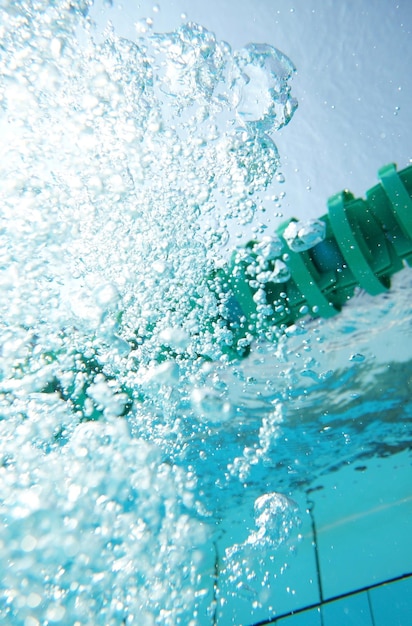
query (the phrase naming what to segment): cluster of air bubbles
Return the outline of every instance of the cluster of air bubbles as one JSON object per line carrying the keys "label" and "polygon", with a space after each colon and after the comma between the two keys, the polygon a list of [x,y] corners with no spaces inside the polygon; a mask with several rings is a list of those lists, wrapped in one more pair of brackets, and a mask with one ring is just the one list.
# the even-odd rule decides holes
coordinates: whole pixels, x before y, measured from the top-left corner
{"label": "cluster of air bubbles", "polygon": [[[4,462],[0,472],[2,495],[0,515],[8,523],[3,525],[0,546],[1,560],[5,563],[0,584],[2,623],[31,625],[47,623],[113,625],[124,623],[137,625],[158,623],[158,615],[162,615],[162,624],[190,623],[196,594],[201,594],[203,583],[198,573],[202,561],[201,550],[207,538],[205,527],[187,512],[193,507],[194,485],[181,469],[163,462],[158,447],[129,436],[124,422],[120,420],[112,423],[91,422],[76,426],[65,446],[45,451],[40,442],[59,426],[65,410],[55,398],[54,421],[48,413],[13,418],[14,433],[12,437],[5,422],[1,422],[1,454]],[[161,560],[153,558],[154,554],[162,554]]]}
{"label": "cluster of air bubbles", "polygon": [[[298,505],[291,498],[284,494],[276,492],[261,495],[255,500],[254,509],[255,527],[243,542],[235,544],[226,549],[224,557],[225,571],[227,578],[239,591],[246,590],[248,595],[257,598],[260,605],[259,598],[267,595],[262,592],[267,584],[265,566],[266,559],[276,559],[276,552],[283,543],[293,552],[298,536],[296,532],[300,525],[300,518]],[[276,571],[272,563],[271,570]]]}
{"label": "cluster of air bubbles", "polygon": [[[218,317],[218,303],[209,282],[221,245],[228,242],[228,221],[235,218],[241,225],[251,221],[258,205],[257,194],[271,184],[278,169],[279,155],[270,133],[288,122],[296,106],[288,82],[295,69],[289,60],[272,46],[251,45],[239,52],[232,52],[230,46],[199,25],[189,23],[170,34],[141,33],[136,43],[119,38],[112,31],[101,45],[93,42],[87,14],[88,2],[6,3],[4,27],[7,43],[1,54],[2,88],[0,125],[3,135],[1,166],[4,226],[1,231],[1,267],[2,311],[4,324],[22,333],[29,327],[35,339],[28,339],[25,370],[36,367],[46,351],[61,368],[66,345],[89,344],[87,354],[99,353],[100,365],[115,374],[127,372],[125,382],[130,383],[136,363],[147,369],[154,361],[178,354],[192,361],[200,355],[213,358],[220,356],[211,321]],[[283,281],[284,268],[277,263],[272,276]],[[83,26],[82,44],[74,31]]]}
{"label": "cluster of air bubbles", "polygon": [[257,465],[261,462],[269,462],[276,450],[277,445],[282,432],[282,427],[285,423],[285,419],[283,407],[283,403],[278,400],[272,410],[268,410],[262,420],[258,434],[258,441],[252,446],[245,446],[241,455],[234,458],[232,462],[228,464],[228,469],[231,476],[236,477],[243,483],[246,483],[250,477],[253,467]]}
{"label": "cluster of air bubbles", "polygon": [[[289,282],[291,275],[289,264],[289,251],[300,252],[308,250],[324,240],[326,233],[326,224],[321,220],[308,220],[306,221],[291,221],[282,234],[282,238],[276,234],[271,236],[266,235],[246,249],[240,249],[235,256],[235,271],[241,275],[244,267],[248,283],[254,293],[253,298],[256,303],[262,305],[266,302],[266,287],[269,283],[278,284]],[[274,312],[269,309],[267,315],[269,316]]]}
{"label": "cluster of air bubbles", "polygon": [[255,518],[257,530],[250,534],[246,542],[251,545],[260,544],[270,546],[276,546],[288,539],[293,529],[299,524],[298,507],[296,503],[284,494],[276,493],[267,493],[257,498],[255,502]]}
{"label": "cluster of air bubbles", "polygon": [[[207,295],[207,277],[220,245],[227,241],[227,221],[235,217],[242,225],[252,220],[257,205],[252,196],[271,184],[279,164],[277,148],[268,133],[287,123],[295,107],[288,83],[294,66],[271,46],[248,46],[243,52],[233,53],[227,43],[218,43],[214,35],[199,25],[185,24],[172,34],[141,36],[135,43],[118,38],[113,32],[101,46],[89,39],[80,46],[65,23],[84,13],[87,5],[60,3],[36,6],[35,19],[24,4],[8,12],[10,45],[3,53],[2,129],[5,133],[2,163],[5,216],[9,221],[2,233],[3,264],[13,275],[6,317],[31,326],[41,319],[53,323],[57,331],[72,324],[94,334],[108,315],[117,320],[103,338],[111,342],[118,334],[124,341],[121,352],[132,348],[143,361],[161,343],[165,328],[189,336],[188,353],[203,352],[204,320],[213,316],[213,298]],[[11,39],[18,17],[28,32]],[[104,290],[118,294],[107,303],[96,295]],[[260,80],[263,87],[261,109],[254,108]]]}
{"label": "cluster of air bubbles", "polygon": [[273,235],[271,236],[264,236],[259,242],[255,244],[253,248],[262,264],[268,261],[272,261],[279,257],[282,253],[283,245],[281,240],[279,236]]}
{"label": "cluster of air bubbles", "polygon": [[[184,611],[197,603],[199,554],[192,548],[203,540],[201,526],[197,525],[189,471],[178,470],[174,461],[188,445],[185,439],[192,426],[228,424],[234,412],[223,384],[210,374],[202,385],[198,371],[209,361],[225,362],[221,346],[230,347],[233,337],[221,318],[221,305],[213,280],[233,219],[242,225],[253,220],[260,196],[275,180],[280,158],[271,134],[290,120],[296,107],[288,82],[295,70],[289,60],[271,46],[252,45],[237,53],[200,25],[186,23],[173,33],[158,35],[150,28],[140,29],[135,42],[120,38],[111,29],[102,43],[94,39],[89,0],[5,0],[1,3],[0,90],[0,221],[0,382],[2,518],[9,520],[0,539],[1,560],[9,565],[0,585],[2,621],[33,626],[44,623],[154,624],[161,614],[163,624],[191,623]],[[277,252],[277,241],[264,241],[259,252],[263,260],[256,281],[265,282],[265,263]]]}
{"label": "cluster of air bubbles", "polygon": [[250,281],[251,286],[257,286],[262,289],[266,283],[273,283],[278,284],[286,282],[290,279],[291,274],[288,266],[284,261],[284,244],[278,235],[264,236],[259,242],[253,246],[253,251],[255,255],[252,264],[248,266],[247,270],[249,275],[256,280]]}
{"label": "cluster of air bubbles", "polygon": [[257,302],[263,302],[266,298],[266,284],[271,283],[280,284],[289,281],[291,274],[287,262],[287,251],[285,251],[285,245],[281,238],[276,234],[270,236],[266,235],[256,243],[252,243],[248,248],[242,248],[237,251],[234,260],[234,265],[233,272],[234,276],[242,276],[242,271],[246,272],[246,279],[254,294],[253,298]]}
{"label": "cluster of air bubbles", "polygon": [[[145,47],[153,61],[153,89],[161,106],[163,118],[170,122],[178,116],[180,120],[177,130],[179,137],[189,139],[186,154],[199,163],[207,174],[201,185],[195,184],[195,196],[205,212],[212,206],[215,215],[222,210],[224,218],[235,217],[242,225],[252,220],[257,204],[250,200],[250,196],[266,189],[274,181],[279,165],[279,155],[271,134],[286,124],[292,117],[297,105],[290,92],[289,80],[295,71],[291,61],[272,46],[251,44],[239,52],[233,52],[227,42],[218,42],[213,34],[197,24],[187,23],[174,32],[160,35],[155,33],[145,41]],[[199,183],[198,173],[194,182]]]}
{"label": "cluster of air bubbles", "polygon": [[287,314],[281,295],[281,285],[291,280],[290,257],[291,253],[297,253],[309,250],[324,240],[326,235],[326,224],[321,220],[296,221],[292,220],[284,230],[281,237],[276,234],[270,236],[266,235],[257,241],[251,242],[244,248],[239,249],[233,257],[232,276],[240,282],[246,282],[250,288],[253,301],[256,306],[256,328],[268,327],[268,323],[264,320],[276,319],[282,323],[282,317]]}

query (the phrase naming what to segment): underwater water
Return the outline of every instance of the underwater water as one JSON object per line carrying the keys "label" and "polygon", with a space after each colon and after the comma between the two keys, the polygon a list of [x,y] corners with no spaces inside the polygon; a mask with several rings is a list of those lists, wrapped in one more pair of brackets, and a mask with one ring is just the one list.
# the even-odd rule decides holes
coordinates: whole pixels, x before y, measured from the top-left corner
{"label": "underwater water", "polygon": [[[276,146],[276,131],[290,123],[298,105],[292,93],[293,62],[273,47],[254,43],[236,52],[201,25],[186,23],[170,34],[157,34],[149,20],[141,23],[135,43],[119,37],[111,29],[97,42],[87,0],[3,0],[0,4],[0,135],[1,139],[0,320],[0,615],[2,623],[27,626],[46,624],[156,625],[198,624],[205,614],[215,624],[217,604],[245,589],[260,607],[268,600],[260,593],[267,572],[258,565],[285,543],[298,550],[301,511],[294,498],[294,490],[307,491],[316,480],[337,468],[406,450],[411,446],[410,272],[400,272],[390,293],[374,298],[360,293],[337,318],[326,321],[306,320],[278,333],[257,332],[246,360],[232,359],[233,338],[221,319],[221,304],[213,278],[248,225],[258,238],[267,235],[267,215],[281,219],[282,183],[281,157]],[[243,542],[234,542],[220,555],[214,553],[224,519],[240,505],[251,512]]]}

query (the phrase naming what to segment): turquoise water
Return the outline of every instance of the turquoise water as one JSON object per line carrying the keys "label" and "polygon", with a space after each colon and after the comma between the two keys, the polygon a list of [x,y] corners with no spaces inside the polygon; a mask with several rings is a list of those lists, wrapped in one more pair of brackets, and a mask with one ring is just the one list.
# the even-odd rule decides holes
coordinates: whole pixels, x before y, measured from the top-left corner
{"label": "turquoise water", "polygon": [[[283,331],[274,344],[263,333],[256,337],[247,360],[232,362],[226,353],[232,339],[219,321],[220,303],[210,279],[248,228],[259,238],[268,235],[268,223],[281,220],[283,177],[275,132],[292,121],[298,104],[293,95],[294,63],[271,46],[253,44],[236,52],[202,26],[188,23],[170,34],[156,34],[149,20],[141,23],[135,44],[108,30],[99,43],[85,1],[2,2],[0,125],[1,146],[0,307],[1,556],[0,607],[1,623],[31,626],[42,624],[213,624],[234,598],[245,598],[254,611],[273,613],[273,599],[263,592],[272,573],[265,564],[270,559],[279,582],[303,539],[306,510],[300,496],[320,487],[327,476],[348,466],[366,474],[370,462],[409,450],[411,442],[410,275],[407,269],[396,277],[392,292],[376,299],[360,293],[337,318],[329,321],[306,320]],[[226,525],[239,516],[241,531],[230,538]]]}

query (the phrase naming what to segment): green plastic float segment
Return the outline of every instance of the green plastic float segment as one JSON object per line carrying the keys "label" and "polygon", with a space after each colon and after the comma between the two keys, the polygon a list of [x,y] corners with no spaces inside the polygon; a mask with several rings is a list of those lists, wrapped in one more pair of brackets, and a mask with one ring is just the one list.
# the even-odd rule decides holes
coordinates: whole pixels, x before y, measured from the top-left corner
{"label": "green plastic float segment", "polygon": [[[329,217],[332,229],[334,233],[336,241],[353,275],[356,279],[360,287],[372,295],[377,295],[387,290],[388,286],[387,281],[381,281],[376,274],[373,265],[373,255],[371,254],[355,219],[350,220],[350,212],[346,206],[348,201],[354,201],[354,196],[348,192],[345,191],[334,196],[328,200]],[[357,215],[365,214],[367,210],[367,203],[363,199],[359,199],[351,203],[351,208],[355,211]]]}
{"label": "green plastic float segment", "polygon": [[286,250],[283,257],[290,270],[292,278],[299,290],[304,296],[308,306],[318,315],[326,318],[331,317],[337,313],[339,309],[334,306],[333,302],[329,301],[317,282],[315,268],[308,256],[291,250]]}
{"label": "green plastic float segment", "polygon": [[393,209],[394,214],[404,232],[405,236],[412,240],[412,199],[410,193],[406,188],[397,172],[395,164],[389,164],[379,170],[378,174],[383,188]]}
{"label": "green plastic float segment", "polygon": [[[383,294],[390,286],[390,277],[408,264],[412,266],[412,165],[397,173],[395,164],[389,164],[379,170],[380,183],[366,192],[366,199],[356,198],[347,190],[333,196],[328,201],[328,213],[318,219],[324,223],[325,237],[321,242],[306,250],[298,252],[290,249],[284,236],[285,230],[293,219],[282,225],[277,232],[283,247],[279,257],[287,266],[290,275],[278,282],[269,280],[261,285],[249,272],[253,262],[258,263],[258,253],[253,250],[257,242],[249,242],[242,252],[234,253],[230,266],[224,274],[228,286],[226,323],[234,330],[234,341],[239,339],[239,329],[246,329],[256,335],[259,330],[290,325],[306,314],[316,317],[332,317],[353,295],[358,287],[373,295]],[[264,306],[258,307],[255,296],[259,289],[261,298],[262,288],[266,299]],[[266,270],[274,270],[276,259],[266,262]]]}

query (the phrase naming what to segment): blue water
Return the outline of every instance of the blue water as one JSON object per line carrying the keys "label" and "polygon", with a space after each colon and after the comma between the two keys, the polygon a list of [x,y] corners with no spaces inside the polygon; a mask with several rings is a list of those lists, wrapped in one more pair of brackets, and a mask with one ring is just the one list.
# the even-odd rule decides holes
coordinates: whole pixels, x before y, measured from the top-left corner
{"label": "blue water", "polygon": [[[396,276],[392,293],[373,299],[362,293],[333,321],[306,320],[284,332],[276,344],[258,335],[246,360],[231,362],[227,355],[228,332],[219,323],[219,303],[209,281],[249,224],[257,238],[267,234],[265,215],[281,212],[283,178],[275,131],[291,122],[297,106],[292,90],[293,62],[271,46],[252,45],[236,52],[202,26],[187,23],[173,33],[158,35],[147,21],[133,44],[108,30],[104,42],[96,43],[86,1],[24,2],[2,2],[0,126],[1,145],[0,308],[0,494],[0,614],[2,623],[29,626],[42,624],[167,625],[200,623],[202,614],[213,620],[217,605],[247,586],[257,605],[263,606],[261,562],[287,542],[293,550],[299,542],[301,515],[296,496],[333,471],[352,463],[364,471],[369,459],[391,455],[410,447],[411,389],[409,271]],[[224,521],[239,505],[250,513],[242,538],[209,562],[206,556],[221,538]]]}

